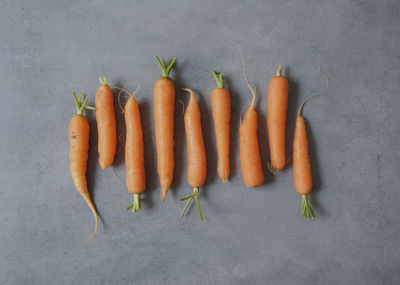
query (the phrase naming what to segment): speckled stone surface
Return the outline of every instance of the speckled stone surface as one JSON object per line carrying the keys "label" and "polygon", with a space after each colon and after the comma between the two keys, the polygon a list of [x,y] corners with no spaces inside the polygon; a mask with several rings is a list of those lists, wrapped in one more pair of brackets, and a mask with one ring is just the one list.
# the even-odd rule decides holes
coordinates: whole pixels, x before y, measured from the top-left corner
{"label": "speckled stone surface", "polygon": [[[1,3],[0,32],[0,81],[1,85],[0,126],[0,284],[334,284],[400,284],[400,195],[398,178],[400,169],[399,79],[400,63],[400,1],[197,1],[191,0],[169,1],[39,1],[6,0]],[[71,90],[90,95],[89,103],[93,104],[99,76],[107,76],[112,86],[123,86],[132,91],[137,83],[143,86],[138,94],[144,130],[147,182],[148,186],[141,213],[133,214],[123,208],[131,202],[131,196],[110,168],[104,172],[98,165],[95,113],[88,113],[91,130],[88,176],[90,192],[102,218],[97,236],[88,246],[83,245],[93,231],[93,216],[74,188],[69,173],[67,124],[75,111]],[[241,64],[237,44],[243,52],[248,78],[257,89],[257,110],[259,114],[259,139],[264,167],[268,159],[266,123],[266,85],[280,63],[291,84],[288,114],[288,158],[291,154],[295,113],[302,100],[323,91],[327,100],[316,99],[305,106],[304,115],[308,123],[311,159],[315,186],[311,199],[318,217],[314,222],[300,218],[301,199],[294,190],[291,163],[279,176],[273,177],[265,166],[266,184],[256,189],[246,189],[241,178],[238,148],[238,129],[240,117],[251,97],[241,74]],[[195,207],[183,218],[178,217],[184,204],[177,199],[191,193],[186,177],[186,147],[181,104],[176,104],[176,167],[174,183],[165,203],[160,203],[154,139],[152,88],[160,74],[154,55],[178,57],[173,75],[177,88],[188,87],[195,90],[199,99],[208,161],[208,177],[199,197],[206,222],[200,223]],[[232,97],[232,174],[229,183],[223,184],[216,175],[216,152],[210,105],[210,94],[215,85],[211,69],[223,72]],[[120,109],[116,104],[119,140],[114,170],[125,180],[123,156],[124,124]],[[329,77],[329,85],[319,71],[321,59],[323,72]],[[187,102],[187,96],[178,92],[177,99]]]}

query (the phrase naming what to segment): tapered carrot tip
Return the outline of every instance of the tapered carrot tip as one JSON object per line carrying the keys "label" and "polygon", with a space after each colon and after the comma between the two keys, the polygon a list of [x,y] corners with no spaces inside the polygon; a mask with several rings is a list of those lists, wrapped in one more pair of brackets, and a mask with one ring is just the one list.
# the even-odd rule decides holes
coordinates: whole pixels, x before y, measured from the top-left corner
{"label": "tapered carrot tip", "polygon": [[98,226],[98,215],[94,205],[90,198],[90,197],[88,192],[81,194],[87,204],[91,210],[94,216],[95,220],[95,228],[93,233],[91,237],[85,244],[86,245],[94,238],[97,232]]}
{"label": "tapered carrot tip", "polygon": [[160,197],[162,202],[164,202],[166,198],[168,191],[168,189],[161,189]]}

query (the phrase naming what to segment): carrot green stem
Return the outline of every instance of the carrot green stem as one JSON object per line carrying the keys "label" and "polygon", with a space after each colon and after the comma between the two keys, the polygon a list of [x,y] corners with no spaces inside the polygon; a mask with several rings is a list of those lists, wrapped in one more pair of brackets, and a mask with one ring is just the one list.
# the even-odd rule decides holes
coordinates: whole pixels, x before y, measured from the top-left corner
{"label": "carrot green stem", "polygon": [[310,219],[314,219],[314,215],[311,206],[308,201],[308,195],[306,194],[302,194],[302,200],[301,215],[303,218]]}
{"label": "carrot green stem", "polygon": [[188,201],[185,206],[180,216],[183,217],[184,213],[186,212],[187,208],[192,200],[195,199],[197,207],[199,214],[200,219],[203,223],[203,218],[199,202],[198,197],[199,189],[198,187],[194,187],[192,195],[191,195],[187,197],[181,198],[180,201],[188,200]]}
{"label": "carrot green stem", "polygon": [[141,210],[141,205],[140,194],[133,194],[133,203],[127,207],[126,206],[126,210],[128,210],[132,208],[132,213],[137,212]]}
{"label": "carrot green stem", "polygon": [[282,76],[282,67],[283,69],[282,65],[279,65],[278,70],[277,68],[276,76]]}
{"label": "carrot green stem", "polygon": [[212,73],[216,81],[218,88],[224,88],[224,84],[222,74],[218,72],[212,71]]}
{"label": "carrot green stem", "polygon": [[81,93],[80,92],[78,99],[75,92],[74,91],[72,92],[76,105],[77,114],[79,115],[83,115],[83,111],[84,109],[95,110],[95,107],[88,106],[86,105],[88,98],[88,96],[87,95],[82,103],[83,94]]}
{"label": "carrot green stem", "polygon": [[102,85],[108,85],[108,82],[106,77],[100,77],[99,80]]}
{"label": "carrot green stem", "polygon": [[176,57],[173,58],[167,62],[166,62],[162,56],[161,59],[162,57],[162,62],[156,55],[155,57],[157,61],[157,65],[158,64],[162,72],[162,77],[167,78],[169,78],[169,74],[176,60]]}

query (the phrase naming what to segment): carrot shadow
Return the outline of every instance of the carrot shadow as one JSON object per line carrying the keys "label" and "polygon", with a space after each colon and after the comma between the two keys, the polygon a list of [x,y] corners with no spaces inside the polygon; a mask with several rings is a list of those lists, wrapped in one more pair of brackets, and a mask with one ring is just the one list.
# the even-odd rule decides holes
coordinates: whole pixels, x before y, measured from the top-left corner
{"label": "carrot shadow", "polygon": [[261,104],[262,95],[257,88],[256,93],[258,99],[256,104],[257,118],[258,128],[257,133],[259,145],[260,153],[262,164],[264,176],[264,181],[263,185],[273,183],[275,179],[275,175],[269,170],[268,165],[269,160],[270,162],[269,149],[268,133],[267,122],[267,116],[261,112],[260,104]]}
{"label": "carrot shadow", "polygon": [[[121,91],[113,87],[114,107],[115,114],[116,120],[117,134],[116,153],[114,158],[113,167],[117,168],[123,163],[125,155],[125,147],[126,130],[123,110],[121,108],[119,104],[118,97]],[[123,88],[123,84],[118,80],[114,86],[121,88]],[[125,101],[123,95],[127,95],[123,92],[121,92],[121,98],[120,96],[121,103]]]}
{"label": "carrot shadow", "polygon": [[206,187],[214,182],[217,175],[217,153],[216,148],[214,144],[215,138],[213,134],[212,119],[212,115],[203,96],[198,93],[196,93],[200,111],[201,115],[201,122],[203,138],[204,143],[206,152],[207,170],[207,176],[202,193],[203,191],[203,196],[208,200],[207,191],[208,187]]}
{"label": "carrot shadow", "polygon": [[146,184],[146,191],[144,194],[143,201],[147,208],[153,208],[153,201],[151,193],[157,188],[157,180],[155,158],[155,145],[152,132],[151,123],[151,110],[152,106],[148,101],[144,101],[139,103],[141,119],[143,133],[144,149],[145,164]]}
{"label": "carrot shadow", "polygon": [[[176,95],[175,100],[174,123],[174,139],[175,143],[174,148],[174,172],[173,183],[170,191],[175,198],[178,194],[177,191],[182,183],[182,181],[184,174],[184,164],[185,139],[183,105],[178,101],[183,98],[180,89],[186,87],[182,82],[179,71],[184,69],[181,63],[179,66],[175,66],[174,70],[175,84],[175,91]],[[177,61],[176,65],[179,63]]]}
{"label": "carrot shadow", "polygon": [[318,215],[322,217],[327,215],[326,211],[323,209],[316,198],[321,188],[322,183],[320,178],[319,159],[318,161],[317,149],[315,139],[311,128],[309,122],[307,125],[307,135],[309,148],[309,152],[311,168],[313,184],[313,188],[311,194],[309,195],[312,205],[314,209],[318,210]]}
{"label": "carrot shadow", "polygon": [[232,178],[236,177],[238,169],[237,168],[237,154],[239,151],[239,130],[241,118],[241,103],[239,94],[235,90],[235,89],[232,85],[230,78],[224,78],[225,83],[226,87],[225,88],[229,91],[231,99],[231,112],[230,135],[230,151],[229,155],[230,173],[228,183]]}
{"label": "carrot shadow", "polygon": [[293,162],[292,156],[293,158],[293,143],[294,135],[298,104],[298,95],[299,89],[298,84],[295,80],[290,77],[290,70],[288,66],[285,70],[285,75],[288,80],[289,84],[289,93],[288,100],[286,130],[286,138],[285,142],[286,156],[287,162],[285,168],[289,168]]}

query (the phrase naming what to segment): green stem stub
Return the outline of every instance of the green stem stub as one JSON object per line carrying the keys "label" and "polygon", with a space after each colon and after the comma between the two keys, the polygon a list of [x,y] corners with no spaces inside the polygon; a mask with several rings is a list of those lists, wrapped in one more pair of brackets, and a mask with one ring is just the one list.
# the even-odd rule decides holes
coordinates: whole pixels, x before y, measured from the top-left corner
{"label": "green stem stub", "polygon": [[282,76],[282,69],[283,69],[282,65],[279,65],[276,73],[276,76]]}
{"label": "green stem stub", "polygon": [[91,110],[95,110],[95,107],[88,106],[86,105],[88,98],[88,96],[87,95],[82,103],[83,94],[81,93],[80,93],[78,98],[73,90],[72,94],[73,94],[76,105],[77,113],[79,115],[83,115],[83,110],[86,109]]}
{"label": "green stem stub", "polygon": [[218,88],[224,88],[224,83],[222,74],[218,72],[212,71],[212,73],[216,81]]}
{"label": "green stem stub", "polygon": [[183,216],[187,209],[190,203],[194,198],[197,206],[197,207],[200,219],[203,223],[203,218],[201,210],[199,203],[198,197],[199,189],[198,187],[194,187],[192,195],[185,197],[180,199],[180,201],[188,200],[180,216],[183,217]]}
{"label": "green stem stub", "polygon": [[169,78],[169,74],[176,60],[176,57],[173,58],[167,62],[165,61],[163,57],[161,57],[162,61],[156,56],[157,63],[159,66],[162,72],[162,77],[167,78]]}
{"label": "green stem stub", "polygon": [[140,194],[133,194],[133,203],[127,207],[126,206],[126,210],[132,209],[132,213],[133,213],[137,212],[141,210],[141,205]]}
{"label": "green stem stub", "polygon": [[302,200],[301,215],[303,218],[310,219],[314,219],[315,216],[314,216],[312,208],[310,204],[309,205],[308,196],[307,194],[302,194]]}
{"label": "green stem stub", "polygon": [[102,85],[108,85],[108,81],[106,77],[100,77],[99,80]]}

